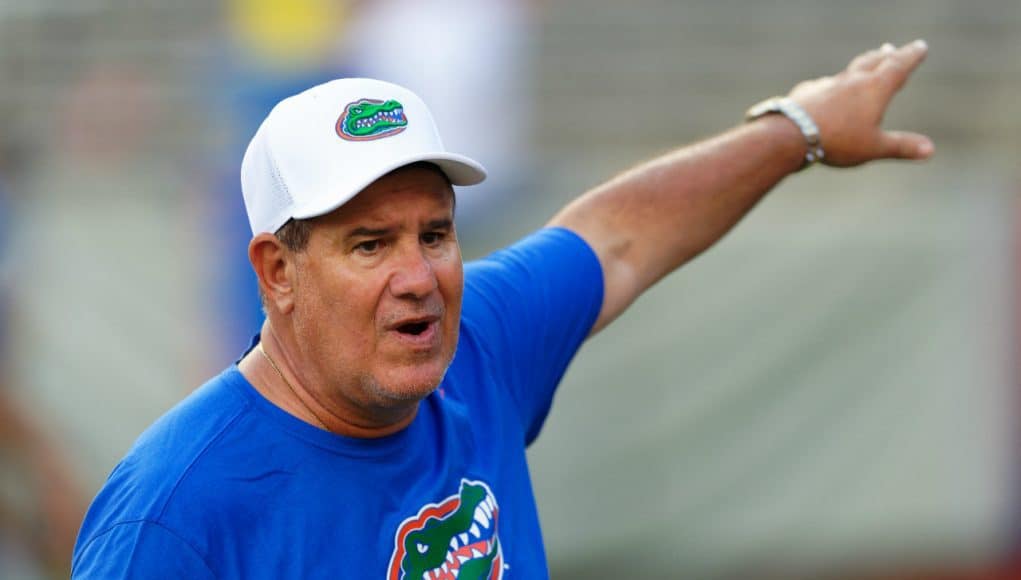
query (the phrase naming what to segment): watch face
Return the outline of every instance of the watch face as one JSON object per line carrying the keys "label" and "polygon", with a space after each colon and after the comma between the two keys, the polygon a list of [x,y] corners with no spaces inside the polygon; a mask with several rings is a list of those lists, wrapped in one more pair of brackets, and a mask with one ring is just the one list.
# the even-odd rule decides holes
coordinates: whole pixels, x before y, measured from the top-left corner
{"label": "watch face", "polygon": [[793,121],[801,131],[810,145],[815,145],[818,141],[818,128],[812,119],[804,109],[794,101],[788,98],[778,101],[779,111]]}

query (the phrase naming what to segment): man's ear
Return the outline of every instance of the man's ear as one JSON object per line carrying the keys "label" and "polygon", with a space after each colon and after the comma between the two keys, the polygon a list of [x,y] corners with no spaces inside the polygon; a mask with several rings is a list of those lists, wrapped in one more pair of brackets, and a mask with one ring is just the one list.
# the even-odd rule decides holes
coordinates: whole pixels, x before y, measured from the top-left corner
{"label": "man's ear", "polygon": [[258,279],[260,291],[263,295],[267,307],[272,307],[280,313],[287,314],[294,308],[294,254],[287,249],[277,237],[269,233],[260,233],[250,241],[248,249],[249,258]]}

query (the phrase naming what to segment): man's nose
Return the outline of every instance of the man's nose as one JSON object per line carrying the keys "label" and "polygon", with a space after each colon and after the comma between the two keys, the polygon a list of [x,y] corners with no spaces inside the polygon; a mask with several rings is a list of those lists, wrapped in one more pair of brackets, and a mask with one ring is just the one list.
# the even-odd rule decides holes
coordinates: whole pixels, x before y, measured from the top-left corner
{"label": "man's nose", "polygon": [[433,267],[431,263],[420,247],[414,247],[401,252],[390,280],[390,292],[397,297],[423,298],[435,290],[438,284]]}

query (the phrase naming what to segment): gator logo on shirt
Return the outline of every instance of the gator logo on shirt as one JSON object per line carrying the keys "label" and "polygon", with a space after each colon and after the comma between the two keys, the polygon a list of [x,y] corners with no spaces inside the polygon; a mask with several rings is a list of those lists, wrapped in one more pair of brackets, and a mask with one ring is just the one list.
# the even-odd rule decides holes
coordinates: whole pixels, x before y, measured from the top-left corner
{"label": "gator logo on shirt", "polygon": [[491,489],[484,482],[461,479],[459,493],[450,496],[438,503],[423,506],[416,515],[403,520],[395,535],[395,544],[386,579],[392,580],[428,578],[438,580],[501,580],[503,573],[503,558],[497,532],[499,517],[499,508]]}
{"label": "gator logo on shirt", "polygon": [[379,139],[395,135],[404,131],[408,124],[403,105],[399,102],[393,99],[385,101],[363,98],[348,104],[336,123],[336,133],[343,139],[351,141],[363,141]]}

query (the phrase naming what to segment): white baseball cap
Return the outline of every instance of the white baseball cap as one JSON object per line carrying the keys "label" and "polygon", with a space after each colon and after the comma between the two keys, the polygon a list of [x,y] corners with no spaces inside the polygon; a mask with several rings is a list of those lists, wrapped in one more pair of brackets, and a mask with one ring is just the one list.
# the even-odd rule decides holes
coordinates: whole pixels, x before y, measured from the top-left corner
{"label": "white baseball cap", "polygon": [[326,214],[346,203],[374,181],[397,168],[416,162],[426,161],[436,164],[454,185],[473,185],[485,180],[486,172],[482,165],[468,157],[446,151],[430,111],[419,97],[406,88],[379,80],[356,78],[335,80],[311,88],[278,103],[263,122],[248,146],[241,167],[242,191],[253,235],[265,232],[274,233],[291,218],[302,219]]}

